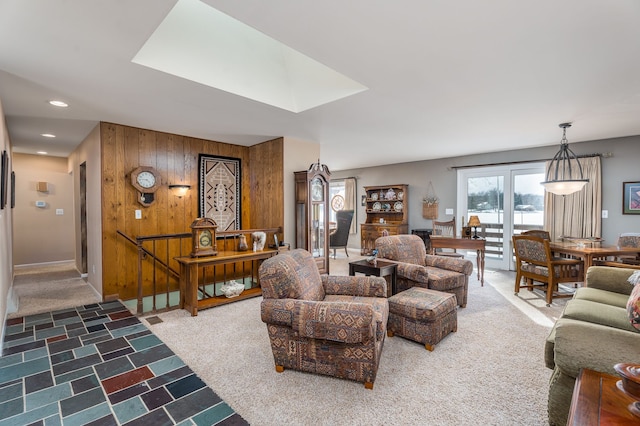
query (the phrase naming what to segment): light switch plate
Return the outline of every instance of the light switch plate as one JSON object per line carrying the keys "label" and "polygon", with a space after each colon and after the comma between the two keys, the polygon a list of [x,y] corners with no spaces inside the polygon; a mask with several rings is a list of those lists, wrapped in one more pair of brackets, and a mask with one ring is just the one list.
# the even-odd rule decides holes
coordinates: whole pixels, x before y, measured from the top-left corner
{"label": "light switch plate", "polygon": [[62,215],[64,214],[64,210],[62,209],[56,209],[56,215]]}
{"label": "light switch plate", "polygon": [[604,218],[608,218],[608,210],[602,210],[602,216],[600,217]]}
{"label": "light switch plate", "polygon": [[445,214],[448,215],[453,215],[454,213],[454,209],[452,208],[446,208],[445,210]]}
{"label": "light switch plate", "polygon": [[141,210],[137,209],[136,211],[135,209],[135,219],[141,219],[142,217],[142,215]]}

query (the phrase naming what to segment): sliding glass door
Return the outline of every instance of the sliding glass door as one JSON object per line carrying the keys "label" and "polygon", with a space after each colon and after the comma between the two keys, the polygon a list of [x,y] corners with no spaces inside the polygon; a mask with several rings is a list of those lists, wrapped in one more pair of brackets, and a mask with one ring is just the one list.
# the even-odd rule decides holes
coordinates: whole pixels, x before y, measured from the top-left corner
{"label": "sliding glass door", "polygon": [[[458,228],[465,226],[472,214],[478,217],[482,225],[478,228],[479,235],[486,239],[486,266],[490,268],[503,269],[513,269],[513,262],[511,236],[527,229],[542,229],[544,206],[544,190],[540,183],[544,178],[544,163],[528,163],[497,166],[459,169],[457,178],[458,186],[457,192],[458,196],[457,205],[458,216],[464,221]],[[475,253],[468,253],[468,257],[475,256]]]}

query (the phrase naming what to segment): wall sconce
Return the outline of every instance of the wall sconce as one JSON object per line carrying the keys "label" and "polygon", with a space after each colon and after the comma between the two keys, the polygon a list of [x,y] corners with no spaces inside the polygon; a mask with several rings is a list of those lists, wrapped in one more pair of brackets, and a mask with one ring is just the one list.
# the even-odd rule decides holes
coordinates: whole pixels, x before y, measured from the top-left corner
{"label": "wall sconce", "polygon": [[191,186],[186,184],[171,184],[167,187],[173,192],[174,196],[181,198],[185,195],[186,195],[187,191],[190,190]]}
{"label": "wall sconce", "polygon": [[[576,155],[568,148],[568,141],[566,137],[566,129],[571,127],[571,123],[562,123],[558,126],[563,129],[563,133],[560,150],[556,154],[549,164],[546,174],[546,180],[541,183],[548,192],[559,195],[567,195],[581,190],[589,180],[584,178],[581,165]],[[577,165],[578,171],[572,170],[572,161]]]}
{"label": "wall sconce", "polygon": [[473,215],[469,217],[469,221],[468,226],[474,228],[474,234],[472,238],[477,239],[480,237],[477,234],[477,227],[481,225],[481,223],[478,216]]}

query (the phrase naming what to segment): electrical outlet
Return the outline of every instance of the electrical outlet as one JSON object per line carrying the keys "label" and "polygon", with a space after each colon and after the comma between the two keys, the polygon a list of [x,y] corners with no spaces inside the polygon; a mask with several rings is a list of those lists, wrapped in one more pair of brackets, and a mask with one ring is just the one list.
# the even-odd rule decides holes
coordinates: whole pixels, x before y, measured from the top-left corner
{"label": "electrical outlet", "polygon": [[56,215],[62,215],[64,214],[64,210],[62,209],[56,209]]}
{"label": "electrical outlet", "polygon": [[608,210],[602,210],[602,216],[600,217],[604,218],[608,218]]}
{"label": "electrical outlet", "polygon": [[142,214],[141,210],[137,209],[136,211],[135,209],[135,219],[140,219],[142,218]]}

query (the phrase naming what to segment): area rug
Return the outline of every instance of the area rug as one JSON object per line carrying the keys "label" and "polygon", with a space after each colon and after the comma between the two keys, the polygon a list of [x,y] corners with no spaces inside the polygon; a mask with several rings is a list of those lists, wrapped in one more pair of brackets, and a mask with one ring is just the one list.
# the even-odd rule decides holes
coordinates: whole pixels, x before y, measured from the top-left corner
{"label": "area rug", "polygon": [[181,358],[238,413],[252,425],[309,424],[387,425],[391,424],[414,425],[543,425],[547,424],[546,402],[551,371],[545,368],[543,358],[544,342],[551,328],[534,321],[487,283],[482,288],[475,277],[470,281],[468,306],[458,310],[458,331],[449,335],[429,353],[423,345],[398,337],[386,338],[374,390],[366,390],[362,383],[288,370],[276,374],[266,327],[260,320],[260,297],[201,311],[194,318],[182,309],[161,314],[162,322],[149,328]]}

